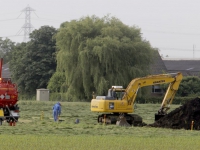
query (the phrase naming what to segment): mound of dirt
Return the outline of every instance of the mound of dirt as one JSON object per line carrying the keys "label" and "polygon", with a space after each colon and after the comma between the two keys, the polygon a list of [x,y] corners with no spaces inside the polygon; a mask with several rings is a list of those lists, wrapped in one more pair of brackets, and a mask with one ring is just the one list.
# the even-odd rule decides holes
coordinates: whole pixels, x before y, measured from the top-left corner
{"label": "mound of dirt", "polygon": [[154,127],[159,127],[177,129],[191,129],[191,125],[193,120],[193,129],[198,130],[200,130],[200,98],[197,97],[197,98],[191,100],[186,102],[186,103],[178,108],[177,108],[158,120],[155,123],[148,125]]}

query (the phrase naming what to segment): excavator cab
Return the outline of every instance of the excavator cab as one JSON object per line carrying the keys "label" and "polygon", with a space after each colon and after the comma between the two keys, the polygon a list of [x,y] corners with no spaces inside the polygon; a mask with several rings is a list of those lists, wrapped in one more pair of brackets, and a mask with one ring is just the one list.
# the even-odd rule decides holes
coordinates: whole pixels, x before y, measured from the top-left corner
{"label": "excavator cab", "polygon": [[125,92],[125,89],[123,89],[123,86],[112,86],[108,91],[108,92],[107,96],[96,96],[96,99],[99,100],[103,99],[106,100],[122,100],[123,97]]}
{"label": "excavator cab", "polygon": [[114,98],[116,100],[122,100],[123,95],[124,97],[125,89],[123,89],[123,86],[112,86],[112,88],[108,90],[108,95],[106,96]]}

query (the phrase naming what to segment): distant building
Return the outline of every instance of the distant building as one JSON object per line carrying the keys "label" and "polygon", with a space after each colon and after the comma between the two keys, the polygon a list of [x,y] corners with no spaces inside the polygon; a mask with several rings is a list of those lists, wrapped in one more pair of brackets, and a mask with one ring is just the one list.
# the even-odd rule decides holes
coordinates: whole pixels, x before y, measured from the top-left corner
{"label": "distant building", "polygon": [[161,74],[163,74],[167,72],[167,69],[158,51],[155,50],[153,54],[153,58],[154,56],[152,64],[150,68],[151,72],[152,75]]}
{"label": "distant building", "polygon": [[199,60],[195,59],[194,60],[192,59],[175,59],[177,60],[171,59],[164,59],[163,61],[167,69],[168,74],[169,73],[180,72],[184,75],[182,76],[196,76],[200,77],[200,58]]}

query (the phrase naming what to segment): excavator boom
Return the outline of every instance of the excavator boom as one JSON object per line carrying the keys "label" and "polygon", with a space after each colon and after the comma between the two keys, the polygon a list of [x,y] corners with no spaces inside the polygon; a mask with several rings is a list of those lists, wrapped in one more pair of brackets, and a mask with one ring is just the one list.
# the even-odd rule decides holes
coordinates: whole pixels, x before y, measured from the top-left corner
{"label": "excavator boom", "polygon": [[[133,104],[135,101],[137,94],[139,88],[146,86],[161,84],[169,83],[169,85],[167,91],[163,100],[161,106],[162,111],[164,111],[164,108],[166,108],[166,105],[170,105],[171,104],[176,93],[179,87],[179,85],[182,79],[182,74],[180,73],[171,73],[173,74],[168,74],[154,75],[148,76],[146,77],[133,79],[129,84],[125,91],[125,93],[122,99],[128,101],[128,105],[133,105]],[[165,110],[165,114],[166,112],[168,110]]]}

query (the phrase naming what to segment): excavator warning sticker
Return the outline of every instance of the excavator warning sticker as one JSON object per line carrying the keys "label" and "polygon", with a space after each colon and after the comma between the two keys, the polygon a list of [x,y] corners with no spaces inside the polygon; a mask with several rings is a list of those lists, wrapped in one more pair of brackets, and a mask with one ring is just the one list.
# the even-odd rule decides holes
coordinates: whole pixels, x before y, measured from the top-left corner
{"label": "excavator warning sticker", "polygon": [[161,80],[157,81],[154,81],[153,84],[156,84],[165,82],[165,80]]}

